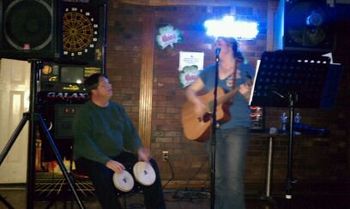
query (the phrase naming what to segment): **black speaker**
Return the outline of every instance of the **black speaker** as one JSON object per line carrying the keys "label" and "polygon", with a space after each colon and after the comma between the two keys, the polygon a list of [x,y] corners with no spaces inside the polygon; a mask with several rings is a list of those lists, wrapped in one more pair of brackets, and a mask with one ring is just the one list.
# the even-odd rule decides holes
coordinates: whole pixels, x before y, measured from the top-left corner
{"label": "black speaker", "polygon": [[333,50],[334,41],[333,18],[333,9],[327,4],[325,0],[285,0],[284,17],[284,38],[283,36],[284,49],[291,50],[303,50],[320,51],[324,52]]}
{"label": "black speaker", "polygon": [[19,59],[44,58],[49,58],[58,57],[57,44],[57,29],[56,24],[58,23],[57,16],[57,6],[55,0],[0,0],[0,7],[1,11],[0,22],[1,29],[0,34],[0,57]]}
{"label": "black speaker", "polygon": [[94,0],[83,2],[74,2],[58,0],[0,0],[0,24],[1,28],[0,33],[0,58],[11,58],[24,60],[31,59],[38,59],[51,60],[63,63],[92,64],[101,64],[103,61],[103,55],[105,43],[106,5],[103,1]]}

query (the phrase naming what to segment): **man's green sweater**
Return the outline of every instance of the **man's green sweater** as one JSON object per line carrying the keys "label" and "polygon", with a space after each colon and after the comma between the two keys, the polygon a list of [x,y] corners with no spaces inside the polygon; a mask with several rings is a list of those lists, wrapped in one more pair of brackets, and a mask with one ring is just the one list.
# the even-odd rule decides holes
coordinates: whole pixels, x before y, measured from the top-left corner
{"label": "man's green sweater", "polygon": [[104,164],[112,158],[110,157],[114,157],[126,150],[136,153],[137,151],[142,145],[141,141],[130,119],[124,109],[118,104],[110,101],[108,107],[99,107],[89,100],[79,111],[75,117],[73,125],[74,135],[74,145],[73,150],[75,159],[81,158],[81,157]]}

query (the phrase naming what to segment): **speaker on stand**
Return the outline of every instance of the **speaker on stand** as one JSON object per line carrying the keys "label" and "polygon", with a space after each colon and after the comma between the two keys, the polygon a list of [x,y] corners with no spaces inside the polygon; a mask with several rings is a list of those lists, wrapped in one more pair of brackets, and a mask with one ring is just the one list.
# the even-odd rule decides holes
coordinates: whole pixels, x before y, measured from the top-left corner
{"label": "speaker on stand", "polygon": [[42,59],[58,57],[59,55],[57,49],[57,34],[59,33],[57,25],[59,24],[59,18],[57,18],[57,1],[53,0],[0,0],[0,28],[0,57],[2,57],[22,60],[33,59]]}
{"label": "speaker on stand", "polygon": [[327,4],[325,0],[288,0],[284,2],[284,35],[283,39],[284,49],[289,50],[324,52],[328,52],[332,51],[334,43],[334,38],[333,21],[334,17],[332,8]]}

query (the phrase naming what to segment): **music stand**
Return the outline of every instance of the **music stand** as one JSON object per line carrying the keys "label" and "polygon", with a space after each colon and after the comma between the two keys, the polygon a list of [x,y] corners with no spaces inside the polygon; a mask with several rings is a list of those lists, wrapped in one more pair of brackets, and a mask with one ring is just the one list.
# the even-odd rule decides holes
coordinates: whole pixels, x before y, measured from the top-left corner
{"label": "music stand", "polygon": [[329,71],[329,63],[330,61],[328,57],[324,57],[318,54],[307,52],[285,51],[278,51],[274,52],[264,52],[261,58],[261,61],[253,83],[252,92],[249,104],[253,106],[278,107],[289,107],[289,132],[288,155],[287,166],[286,199],[292,199],[291,193],[292,185],[295,181],[292,175],[294,126],[294,107],[305,108],[309,108],[330,107],[334,102],[336,91],[340,77],[341,68],[335,68]]}
{"label": "music stand", "polygon": [[[76,200],[80,209],[86,209],[79,197],[74,185],[73,179],[69,175],[67,170],[63,163],[62,158],[44,120],[40,114],[36,112],[36,100],[37,90],[36,86],[37,78],[38,73],[42,66],[42,62],[39,60],[28,60],[31,64],[31,70],[30,93],[30,103],[29,112],[23,113],[23,117],[10,137],[0,154],[0,167],[7,155],[27,121],[29,121],[29,134],[28,153],[27,184],[27,188],[26,203],[27,209],[33,209],[34,184],[35,180],[35,171],[34,167],[35,163],[35,125],[36,121],[42,129],[46,137],[55,156],[57,162]],[[12,205],[7,202],[1,195],[0,199],[9,209],[13,209]]]}

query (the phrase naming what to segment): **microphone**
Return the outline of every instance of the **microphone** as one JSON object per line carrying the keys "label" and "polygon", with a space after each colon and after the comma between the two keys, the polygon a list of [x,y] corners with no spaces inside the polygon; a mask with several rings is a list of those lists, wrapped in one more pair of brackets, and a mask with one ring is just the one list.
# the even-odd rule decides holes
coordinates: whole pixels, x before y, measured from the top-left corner
{"label": "microphone", "polygon": [[221,51],[221,48],[216,48],[215,52],[216,56],[220,56],[219,55]]}

